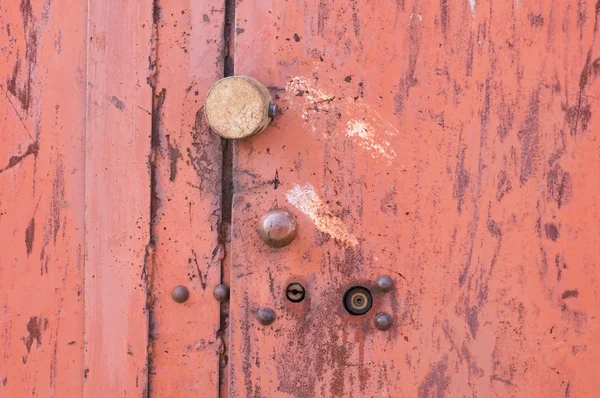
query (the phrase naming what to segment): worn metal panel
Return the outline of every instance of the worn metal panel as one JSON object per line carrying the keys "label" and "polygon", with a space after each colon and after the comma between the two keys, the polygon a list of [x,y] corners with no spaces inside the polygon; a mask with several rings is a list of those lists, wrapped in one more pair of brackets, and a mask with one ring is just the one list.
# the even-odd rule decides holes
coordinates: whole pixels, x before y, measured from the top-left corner
{"label": "worn metal panel", "polygon": [[[155,159],[153,163],[153,203],[151,292],[150,343],[150,396],[156,397],[219,396],[219,355],[224,350],[220,328],[220,305],[213,297],[213,288],[221,279],[221,263],[224,253],[224,247],[220,237],[221,205],[221,175],[222,155],[220,138],[208,131],[202,108],[205,94],[210,85],[222,77],[224,69],[223,58],[224,0],[199,2],[179,0],[156,2],[154,17],[156,32],[156,57],[151,67],[156,74],[154,85],[153,144]],[[178,285],[184,285],[190,290],[190,298],[180,305],[171,298],[171,290]]]}
{"label": "worn metal panel", "polygon": [[144,396],[147,389],[147,347],[148,339],[147,286],[147,250],[150,234],[150,196],[151,190],[149,165],[151,134],[152,91],[150,83],[150,63],[153,2],[148,0],[131,1],[108,0],[89,3],[88,32],[86,163],[85,182],[85,305],[84,396],[93,397]]}
{"label": "worn metal panel", "polygon": [[85,92],[86,2],[62,3],[58,2],[21,0],[0,3],[0,397],[40,396],[47,397],[80,396],[83,386],[83,268],[83,255]]}
{"label": "worn metal panel", "polygon": [[[598,132],[598,6],[591,2],[410,1],[306,1],[286,2],[246,0],[237,4],[235,73],[254,76],[270,87],[283,113],[263,134],[235,144],[235,187],[232,237],[230,382],[231,396],[356,396],[594,396],[600,385],[593,372],[600,362],[600,347],[596,344],[600,309],[597,288],[600,275],[598,240],[600,230]],[[300,234],[289,247],[271,250],[259,240],[255,229],[262,214],[272,207],[286,207],[299,216]],[[381,273],[394,277],[395,291],[374,297],[374,308],[364,317],[350,317],[342,307],[342,294],[351,285],[371,286]],[[284,300],[284,289],[290,281],[300,281],[307,289],[307,300],[297,305]],[[373,317],[378,310],[390,312],[396,325],[384,333],[373,328]],[[262,305],[274,308],[278,319],[269,327],[258,326],[254,314]]]}

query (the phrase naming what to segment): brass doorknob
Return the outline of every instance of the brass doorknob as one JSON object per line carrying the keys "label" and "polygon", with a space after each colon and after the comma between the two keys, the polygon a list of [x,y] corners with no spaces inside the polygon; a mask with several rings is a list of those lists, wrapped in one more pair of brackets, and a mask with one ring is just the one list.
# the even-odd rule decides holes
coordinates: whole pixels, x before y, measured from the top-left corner
{"label": "brass doorknob", "polygon": [[274,116],[276,108],[267,87],[257,80],[247,76],[232,76],[217,81],[211,88],[207,94],[204,106],[205,115],[210,128],[217,134],[228,139],[241,139],[257,134],[265,129]]}
{"label": "brass doorknob", "polygon": [[259,223],[258,230],[260,238],[271,247],[280,248],[288,245],[295,239],[298,233],[298,225],[296,217],[291,213],[284,209],[272,209],[265,214],[261,219]]}

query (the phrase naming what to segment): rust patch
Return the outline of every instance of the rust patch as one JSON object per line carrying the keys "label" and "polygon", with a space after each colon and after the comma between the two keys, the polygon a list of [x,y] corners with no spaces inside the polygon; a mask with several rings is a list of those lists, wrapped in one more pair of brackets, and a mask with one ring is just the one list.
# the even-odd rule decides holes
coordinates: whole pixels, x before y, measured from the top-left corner
{"label": "rust patch", "polygon": [[568,290],[564,291],[561,297],[562,299],[573,298],[577,298],[579,294],[578,290],[576,289],[572,289],[574,290]]}
{"label": "rust patch", "polygon": [[177,146],[171,143],[170,135],[166,135],[168,150],[168,154],[170,162],[170,172],[169,181],[175,181],[177,174],[177,161],[183,157]]}
{"label": "rust patch", "polygon": [[559,164],[556,164],[549,172],[547,176],[547,181],[548,201],[554,200],[557,204],[558,208],[561,208],[564,204],[568,204],[570,202],[572,194],[572,182],[570,173],[563,170]]}
{"label": "rust patch", "polygon": [[26,230],[25,235],[25,241],[27,253],[28,257],[31,254],[33,247],[35,232],[35,219],[36,218],[32,217]]}
{"label": "rust patch", "polygon": [[518,137],[521,142],[521,162],[520,181],[523,185],[536,171],[539,146],[539,93],[536,91],[531,95],[527,112],[522,128],[518,133]]}
{"label": "rust patch", "polygon": [[48,320],[49,319],[35,316],[30,318],[27,324],[27,330],[29,335],[22,338],[26,348],[27,354],[23,358],[23,364],[27,363],[28,356],[31,350],[34,340],[36,343],[36,347],[40,346],[42,342],[42,333],[47,329],[48,325]]}
{"label": "rust patch", "polygon": [[448,369],[448,358],[446,354],[442,360],[432,365],[424,380],[423,380],[418,389],[418,398],[442,398],[446,397],[446,390],[450,384],[451,378],[447,373]]}
{"label": "rust patch", "polygon": [[113,95],[113,96],[108,99],[108,101],[120,111],[123,111],[126,107],[125,103],[117,97]]}
{"label": "rust patch", "polygon": [[559,235],[559,231],[557,227],[554,223],[548,223],[544,226],[546,238],[555,241],[558,239]]}
{"label": "rust patch", "polygon": [[11,156],[7,165],[0,169],[0,173],[1,173],[14,167],[20,163],[26,158],[31,155],[37,156],[39,151],[39,146],[37,141],[30,144],[29,145],[25,153],[21,155]]}

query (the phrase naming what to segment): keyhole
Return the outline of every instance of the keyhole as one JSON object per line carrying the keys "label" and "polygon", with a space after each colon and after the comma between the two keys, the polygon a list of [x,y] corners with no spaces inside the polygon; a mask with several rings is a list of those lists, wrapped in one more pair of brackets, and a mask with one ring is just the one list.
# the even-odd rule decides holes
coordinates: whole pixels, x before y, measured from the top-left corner
{"label": "keyhole", "polygon": [[303,301],[305,297],[305,290],[303,286],[301,284],[297,283],[293,283],[289,285],[288,286],[286,290],[286,296],[289,301],[296,303]]}
{"label": "keyhole", "polygon": [[355,315],[362,315],[366,313],[370,310],[372,303],[372,297],[369,290],[361,286],[357,286],[350,289],[346,292],[344,296],[343,301],[345,308],[350,314]]}

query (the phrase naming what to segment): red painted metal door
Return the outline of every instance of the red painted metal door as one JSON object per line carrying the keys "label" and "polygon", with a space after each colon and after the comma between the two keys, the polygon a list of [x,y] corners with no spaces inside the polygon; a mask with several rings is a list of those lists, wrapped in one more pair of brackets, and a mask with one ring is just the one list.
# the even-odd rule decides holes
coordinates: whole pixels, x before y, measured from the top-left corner
{"label": "red painted metal door", "polygon": [[[273,1],[109,0],[63,4],[47,0],[23,0],[0,5],[0,397],[30,396],[387,397],[524,396],[594,397],[600,385],[593,371],[600,362],[598,339],[600,256],[598,248],[600,177],[598,100],[600,53],[596,41],[600,6],[592,2],[448,0],[433,3],[416,0],[335,2],[324,0]],[[280,112],[268,128],[257,136],[228,143],[210,131],[204,115],[204,99],[213,82],[231,74],[254,76],[267,86]],[[260,218],[271,209],[285,209],[297,217],[299,235],[286,247],[271,248],[257,234]],[[351,315],[343,304],[346,291],[359,285],[373,306],[363,315]],[[220,282],[231,285],[231,301],[218,303],[212,291]],[[173,300],[172,290],[179,285],[187,289],[188,299]],[[261,307],[273,310],[274,322],[260,322]],[[382,276],[391,277],[391,291],[375,282]],[[391,318],[391,329],[375,319],[383,313]],[[298,302],[297,284],[303,286],[304,298]]]}
{"label": "red painted metal door", "polygon": [[[287,2],[244,0],[236,6],[235,73],[256,77],[271,88],[283,113],[262,135],[235,143],[231,284],[230,396],[325,397],[594,396],[600,385],[593,371],[600,360],[598,341],[600,254],[598,249],[600,176],[598,98],[598,5],[591,2],[397,1],[307,1]],[[298,216],[299,235],[288,247],[273,249],[260,242],[255,231],[260,217],[272,207],[286,208]],[[350,316],[341,304],[345,291],[354,285],[372,289],[373,308],[363,316]],[[306,289],[306,299],[298,304],[285,299],[289,282],[300,282]],[[277,319],[269,326],[259,325],[254,316],[261,307],[273,308]],[[390,314],[394,327],[384,332],[373,324],[378,311]],[[383,274],[393,278],[393,291],[380,295],[374,281]]]}

